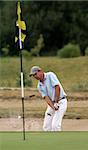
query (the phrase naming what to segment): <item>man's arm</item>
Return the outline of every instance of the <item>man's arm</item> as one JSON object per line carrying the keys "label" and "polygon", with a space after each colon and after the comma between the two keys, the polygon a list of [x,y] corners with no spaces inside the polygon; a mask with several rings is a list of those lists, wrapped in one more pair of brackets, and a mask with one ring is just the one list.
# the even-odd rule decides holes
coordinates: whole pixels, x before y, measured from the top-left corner
{"label": "man's arm", "polygon": [[54,103],[50,100],[48,96],[45,96],[44,99],[49,106],[54,110],[58,110],[58,109],[54,107]]}
{"label": "man's arm", "polygon": [[60,96],[60,89],[59,85],[56,85],[55,88],[55,102],[58,103]]}

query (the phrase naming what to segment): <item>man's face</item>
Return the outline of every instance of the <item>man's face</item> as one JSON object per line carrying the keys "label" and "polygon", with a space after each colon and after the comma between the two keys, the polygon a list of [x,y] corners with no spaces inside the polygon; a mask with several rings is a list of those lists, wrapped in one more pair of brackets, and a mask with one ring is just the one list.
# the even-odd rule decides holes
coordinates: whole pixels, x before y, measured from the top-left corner
{"label": "man's face", "polygon": [[38,80],[43,80],[44,76],[44,74],[42,70],[40,70],[34,74],[33,77],[37,79]]}

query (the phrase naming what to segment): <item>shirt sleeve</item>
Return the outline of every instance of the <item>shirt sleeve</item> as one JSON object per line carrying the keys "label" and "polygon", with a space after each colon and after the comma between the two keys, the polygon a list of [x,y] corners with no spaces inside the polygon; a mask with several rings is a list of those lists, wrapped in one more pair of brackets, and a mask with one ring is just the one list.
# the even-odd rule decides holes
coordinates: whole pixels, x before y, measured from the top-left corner
{"label": "shirt sleeve", "polygon": [[56,75],[52,72],[50,74],[50,79],[52,87],[56,87],[54,86],[59,85],[59,81]]}

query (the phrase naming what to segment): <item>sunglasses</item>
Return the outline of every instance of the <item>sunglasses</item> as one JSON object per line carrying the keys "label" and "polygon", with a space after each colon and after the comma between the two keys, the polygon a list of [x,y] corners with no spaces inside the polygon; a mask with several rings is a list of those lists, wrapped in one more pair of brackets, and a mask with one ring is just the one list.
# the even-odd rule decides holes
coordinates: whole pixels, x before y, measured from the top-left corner
{"label": "sunglasses", "polygon": [[32,75],[34,76],[32,77],[34,77],[38,74],[36,73]]}

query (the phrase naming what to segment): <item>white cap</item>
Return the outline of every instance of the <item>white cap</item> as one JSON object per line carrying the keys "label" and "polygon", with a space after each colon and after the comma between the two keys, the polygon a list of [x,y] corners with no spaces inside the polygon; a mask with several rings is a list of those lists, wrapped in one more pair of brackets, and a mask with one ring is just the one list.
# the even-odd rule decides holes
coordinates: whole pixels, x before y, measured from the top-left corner
{"label": "white cap", "polygon": [[30,76],[31,76],[38,72],[38,71],[42,69],[38,66],[33,66],[30,71],[29,77]]}

